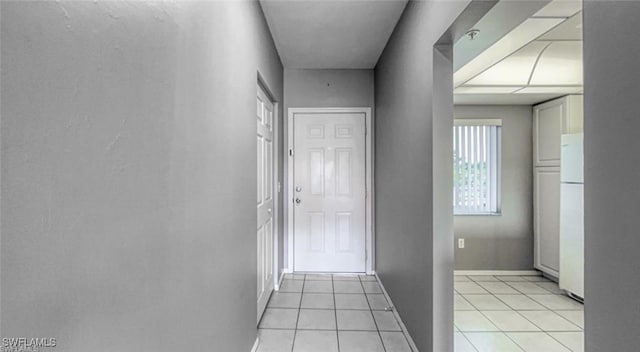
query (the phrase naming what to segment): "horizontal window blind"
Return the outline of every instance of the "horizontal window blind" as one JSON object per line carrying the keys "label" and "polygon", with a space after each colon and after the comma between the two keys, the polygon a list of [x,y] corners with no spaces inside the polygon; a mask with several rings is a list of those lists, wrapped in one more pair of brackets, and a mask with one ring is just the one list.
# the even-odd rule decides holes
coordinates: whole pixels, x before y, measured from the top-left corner
{"label": "horizontal window blind", "polygon": [[454,203],[454,214],[482,214],[499,213],[499,196],[500,144],[501,120],[480,120],[484,123],[472,120],[468,123],[464,120],[456,120],[453,133],[454,147],[453,163],[454,185],[453,193]]}

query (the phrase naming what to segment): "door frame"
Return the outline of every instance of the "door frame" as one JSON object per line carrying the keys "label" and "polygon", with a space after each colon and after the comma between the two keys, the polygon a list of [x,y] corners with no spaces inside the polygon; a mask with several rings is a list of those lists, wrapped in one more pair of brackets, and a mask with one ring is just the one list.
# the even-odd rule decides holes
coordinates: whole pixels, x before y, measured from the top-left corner
{"label": "door frame", "polygon": [[274,146],[273,155],[273,168],[272,172],[273,192],[273,227],[272,231],[273,235],[273,250],[272,257],[273,263],[272,267],[273,271],[274,291],[278,291],[280,282],[279,273],[279,238],[280,234],[279,227],[280,201],[281,186],[279,180],[280,173],[279,165],[280,155],[278,151],[279,147],[280,135],[279,131],[280,121],[279,113],[280,109],[280,103],[276,100],[275,96],[263,77],[258,71],[257,76],[257,89],[261,89],[266,95],[274,106],[273,117],[273,142]]}
{"label": "door frame", "polygon": [[373,151],[374,131],[372,127],[372,109],[369,107],[357,107],[341,108],[334,107],[330,108],[289,108],[287,124],[288,143],[284,151],[284,158],[287,169],[287,175],[284,199],[285,214],[287,215],[286,224],[287,222],[286,242],[288,246],[285,272],[293,274],[294,268],[294,206],[293,208],[294,180],[293,149],[294,143],[294,115],[300,114],[353,113],[361,113],[365,114],[365,180],[366,185],[365,198],[365,255],[366,259],[365,266],[366,274],[374,274],[375,262],[374,254],[375,250],[374,221],[374,213],[373,209],[374,201],[374,191],[372,187],[374,183],[373,170]]}

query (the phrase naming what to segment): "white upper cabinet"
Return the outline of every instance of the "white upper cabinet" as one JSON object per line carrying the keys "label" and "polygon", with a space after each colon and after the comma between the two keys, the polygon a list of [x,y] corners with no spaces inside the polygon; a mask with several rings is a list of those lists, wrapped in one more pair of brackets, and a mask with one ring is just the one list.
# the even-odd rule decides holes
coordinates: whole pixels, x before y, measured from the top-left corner
{"label": "white upper cabinet", "polygon": [[582,107],[583,99],[581,95],[570,95],[546,103],[534,106],[533,138],[534,144],[534,167],[545,166],[560,166],[560,139],[562,134],[582,132]]}
{"label": "white upper cabinet", "polygon": [[560,139],[564,126],[565,104],[561,101],[556,100],[534,107],[534,158],[535,166],[555,166],[560,164]]}

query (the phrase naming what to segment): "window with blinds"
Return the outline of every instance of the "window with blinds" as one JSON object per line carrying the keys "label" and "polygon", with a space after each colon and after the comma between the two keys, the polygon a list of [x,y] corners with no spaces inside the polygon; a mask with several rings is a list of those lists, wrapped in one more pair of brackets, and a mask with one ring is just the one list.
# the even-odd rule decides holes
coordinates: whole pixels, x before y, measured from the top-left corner
{"label": "window with blinds", "polygon": [[486,120],[470,119],[455,119],[453,137],[454,142],[453,155],[453,173],[454,177],[453,184],[454,214],[458,215],[471,214],[495,214],[500,213],[500,171],[501,119]]}

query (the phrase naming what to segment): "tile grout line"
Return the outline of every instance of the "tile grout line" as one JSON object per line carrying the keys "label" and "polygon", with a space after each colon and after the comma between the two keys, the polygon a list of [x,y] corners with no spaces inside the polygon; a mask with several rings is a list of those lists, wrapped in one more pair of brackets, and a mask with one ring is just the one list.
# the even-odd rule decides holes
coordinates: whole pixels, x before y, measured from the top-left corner
{"label": "tile grout line", "polygon": [[392,300],[381,281],[379,276],[374,272],[373,276],[374,280],[378,285],[386,303],[390,307],[396,321],[400,327],[403,336],[405,341],[409,346],[410,351],[414,352],[418,352],[418,349],[415,343],[401,317]]}
{"label": "tile grout line", "polygon": [[[521,346],[515,341],[505,332],[493,323],[482,311],[478,309],[478,312],[483,316],[493,325],[497,328],[499,329],[499,333],[503,334],[505,336],[511,341],[519,348],[524,352],[526,352],[524,348]],[[502,302],[502,300],[495,296],[496,295],[488,290],[487,291],[490,295]],[[476,346],[471,342],[471,345],[477,350]],[[477,308],[473,303],[469,302],[473,307]],[[487,289],[480,285],[477,286],[481,286],[485,290]],[[511,307],[505,302],[504,302],[507,306]],[[536,324],[532,324],[535,326],[539,328]],[[466,334],[462,333],[465,337],[466,339]],[[525,318],[526,319],[527,318],[523,316],[523,318]],[[514,310],[514,312],[518,312],[516,311]],[[518,315],[522,316],[521,314]],[[510,284],[509,287],[511,287]]]}
{"label": "tile grout line", "polygon": [[305,273],[301,290],[301,294],[300,303],[298,308],[298,312],[296,320],[296,324],[294,328],[294,337],[292,342],[291,351],[292,352],[294,352],[295,344],[297,336],[299,317],[300,319],[301,305],[304,293],[304,288],[306,281],[306,275]]}
{"label": "tile grout line", "polygon": [[387,352],[386,347],[382,338],[382,336],[376,321],[375,316],[371,307],[371,304],[369,303],[369,299],[361,277],[359,276],[358,275],[359,282],[363,290],[365,298],[369,307],[369,311],[376,327],[376,330],[378,334],[380,341],[384,351]]}
{"label": "tile grout line", "polygon": [[[552,339],[556,341],[560,344],[566,348],[570,351],[574,352],[578,352],[579,351],[574,351],[573,349],[566,345],[561,341],[554,337],[554,336],[547,332],[547,336],[548,334]],[[581,333],[583,333],[582,330]],[[556,332],[558,331],[553,331]],[[578,333],[577,331],[576,333]],[[584,335],[583,336],[584,338]]]}
{"label": "tile grout line", "polygon": [[[461,330],[459,331],[454,331],[454,333],[456,332],[469,333],[580,333],[583,331],[567,330],[549,331],[545,330],[535,331],[530,331],[510,330],[506,331],[500,330]],[[286,329],[270,329],[273,330],[288,330]]]}
{"label": "tile grout line", "polygon": [[[546,331],[544,329],[533,322],[525,316],[517,311],[518,310],[511,310],[514,312],[519,316],[521,317],[530,323],[537,328],[540,329],[541,333]],[[508,337],[508,334],[503,330],[496,325],[495,324],[489,317],[480,310],[478,310],[479,312],[493,324],[503,333]],[[492,296],[499,301],[501,301],[496,295],[490,292],[491,296]],[[527,332],[525,331],[508,331],[511,332]]]}
{"label": "tile grout line", "polygon": [[517,346],[521,349],[526,352],[526,349],[516,341],[510,336],[508,335],[510,334],[504,333],[505,336],[510,340]]}
{"label": "tile grout line", "polygon": [[[526,293],[519,290],[514,287],[513,288],[522,293],[520,295],[527,297],[546,309],[544,310],[526,310],[529,311],[547,311],[551,312],[555,314],[562,319],[573,325],[583,331],[583,329],[559,314],[553,309],[532,298]],[[547,330],[544,329],[540,326],[532,321],[524,315],[517,310],[513,310],[518,314],[538,328],[543,332],[547,333],[549,335]],[[495,294],[491,293],[495,298],[501,301]],[[549,291],[545,289],[545,290],[553,295],[556,295]],[[511,285],[508,286],[512,287]],[[558,332],[560,331],[555,331]]]}
{"label": "tile grout line", "polygon": [[[541,330],[537,332],[533,331],[504,331],[501,329],[475,305],[470,301],[467,300],[485,318],[500,330],[499,332],[467,331],[461,331],[466,339],[466,333],[501,333],[504,335],[516,345],[524,351],[524,348],[509,336],[509,333],[543,333],[548,336],[561,345],[571,351],[573,350],[552,336],[549,332],[567,332],[584,333],[584,329],[580,327],[576,324],[557,313],[556,310],[552,309],[545,305],[533,299],[527,294],[509,284],[508,282],[500,280],[499,282],[505,283],[505,284],[518,292],[518,294],[511,294],[527,297],[546,309],[544,310],[524,310],[527,311],[540,311],[551,312],[571,324],[580,329],[579,331],[548,331],[539,326],[515,309],[510,310],[519,315],[536,327]],[[508,304],[495,295],[497,294],[490,291],[471,278],[467,277],[471,281],[484,289],[492,296],[499,301],[511,308],[513,308]],[[537,285],[536,286],[540,287],[552,295],[558,295],[541,286]],[[463,294],[460,294],[465,301],[466,299]],[[471,344],[475,349],[476,347],[472,342]],[[495,281],[485,281],[488,282],[497,282]],[[520,281],[511,281],[515,283]]]}
{"label": "tile grout line", "polygon": [[[497,297],[497,294],[509,295],[520,296],[524,296],[532,300],[536,303],[541,306],[546,310],[555,312],[556,310],[581,311],[574,309],[553,309],[536,300],[530,297],[533,295],[546,295],[561,296],[566,297],[562,294],[557,294],[550,291],[543,287],[540,287],[549,293],[527,293],[523,292],[512,286],[507,283],[509,282],[503,282],[518,292],[519,293],[514,294],[504,293],[494,293],[490,291],[485,289],[488,293],[482,293],[472,294],[466,293],[467,294],[458,293],[463,296],[466,295],[491,295],[508,306],[508,307],[512,308],[508,303]],[[537,309],[525,309],[524,311],[541,311],[543,310]],[[481,310],[478,308],[469,301],[477,310]],[[511,309],[515,311],[521,311],[516,309]],[[472,281],[477,284],[478,283],[469,278]],[[487,282],[493,282],[491,281],[484,281]],[[480,284],[480,286],[484,289]]]}
{"label": "tile grout line", "polygon": [[[465,340],[469,342],[473,349],[478,352],[479,351],[477,347],[469,340],[465,333],[464,333],[460,331],[459,333],[462,335]],[[454,352],[455,350],[455,334],[456,332],[454,330]]]}
{"label": "tile grout line", "polygon": [[[513,311],[539,329],[540,329],[540,332],[548,333],[548,331],[543,329],[542,327],[532,321],[517,310],[514,309]],[[577,325],[565,318],[558,314],[553,310],[543,305],[536,301],[535,302],[548,309],[542,310],[526,310],[529,311],[548,311],[553,313],[565,320],[571,324],[579,328]],[[483,316],[487,319],[503,333],[506,335],[506,331],[500,329],[486,314],[485,315],[481,309],[476,310]],[[488,293],[498,300],[502,302],[495,294],[491,292]],[[507,331],[510,332],[534,332],[532,331]],[[554,331],[557,332],[571,332],[569,331]],[[522,296],[527,296],[525,293],[521,293]],[[477,308],[473,303],[469,302],[475,307]],[[490,310],[484,310],[487,311],[492,311]]]}
{"label": "tile grout line", "polygon": [[[377,286],[380,286],[380,282],[367,280],[362,276],[357,276],[352,280],[335,280],[335,276],[331,274],[329,280],[314,280],[306,275],[300,280],[294,280],[301,282],[301,288],[295,290],[292,288],[288,291],[283,291],[284,294],[291,294],[300,293],[299,299],[297,304],[297,308],[292,305],[280,307],[270,307],[276,310],[289,310],[298,309],[293,330],[291,352],[295,351],[296,342],[300,331],[335,331],[338,345],[338,352],[340,351],[339,331],[366,332],[377,332],[378,337],[384,352],[387,352],[387,348],[382,337],[382,331],[378,325],[374,312],[370,298],[365,285],[375,282]],[[329,329],[300,329],[299,324],[301,316],[302,304],[308,285],[315,281],[328,281],[331,280],[331,293],[324,291],[317,294],[331,294],[333,299],[334,307],[333,307],[336,324],[335,330]],[[335,288],[336,281],[341,282],[350,282],[360,287],[363,292],[349,292],[355,295],[362,295],[367,303],[367,308],[356,309],[351,306],[346,307],[346,311],[354,311],[369,312],[374,322],[375,330],[361,330],[357,329],[339,330],[337,322],[337,294]],[[277,331],[290,331],[290,328],[283,327],[263,328],[259,327],[259,329]],[[371,293],[371,295],[378,296],[382,296],[386,300],[384,290],[380,293]],[[401,329],[400,332],[406,340],[405,331]],[[414,351],[411,345],[409,343],[409,350]],[[327,310],[319,308],[316,309],[310,308],[312,310]],[[394,319],[398,322],[395,316],[394,314]],[[396,330],[387,330],[391,332]]]}
{"label": "tile grout line", "polygon": [[[496,294],[511,295],[520,295],[525,296],[531,299],[538,304],[551,311],[562,310],[571,310],[580,311],[575,309],[553,309],[534,299],[530,296],[543,295],[549,295],[567,297],[564,293],[557,293],[553,292],[546,288],[537,284],[540,282],[520,281],[476,281],[471,278],[468,278],[471,282],[476,284],[487,291],[487,293],[466,293],[466,295],[483,294],[498,295]],[[511,288],[517,291],[517,293],[494,293],[490,291],[480,284],[482,282],[499,282],[504,283]],[[511,283],[524,283],[532,283],[546,292],[544,293],[527,293],[520,290],[510,284]],[[496,296],[496,298],[508,305],[508,304]],[[552,283],[554,281],[546,281]],[[462,295],[464,294],[457,292]]]}
{"label": "tile grout line", "polygon": [[[477,309],[478,312],[484,317],[493,325],[497,328],[498,328],[499,332],[504,334],[504,335],[508,337],[508,335],[500,328],[485,314],[475,305],[470,301],[469,302],[470,304]],[[510,308],[512,307],[510,306],[501,300],[492,292],[488,290],[483,286],[474,281],[474,282],[487,291],[489,295],[501,302],[502,302]],[[534,324],[527,319],[516,311],[517,310],[512,310],[534,325],[536,327],[542,331],[542,330],[538,325]],[[469,278],[469,279],[473,281],[473,279]],[[498,282],[503,282],[504,284],[503,280]],[[511,286],[507,284],[507,286],[511,287]],[[515,290],[518,292],[520,291]],[[463,298],[465,298],[464,295]]]}
{"label": "tile grout line", "polygon": [[340,352],[340,343],[338,327],[337,311],[337,307],[335,294],[335,286],[333,274],[331,275],[332,289],[332,293],[334,305],[334,313],[336,328],[335,330],[338,352]]}
{"label": "tile grout line", "polygon": [[302,307],[302,303],[304,296],[304,288],[306,281],[306,273],[303,277],[303,284],[301,290],[300,297],[300,301],[298,307],[298,317],[296,321],[296,326],[294,330],[294,340],[292,341],[291,352],[294,352],[295,343],[295,339],[297,338],[298,327],[298,323],[300,314]]}

